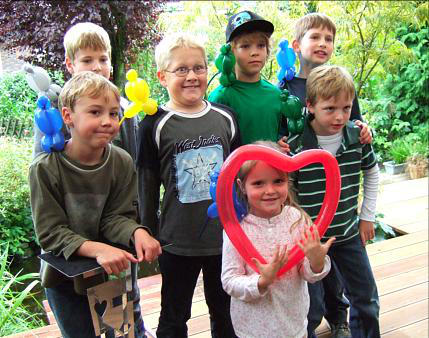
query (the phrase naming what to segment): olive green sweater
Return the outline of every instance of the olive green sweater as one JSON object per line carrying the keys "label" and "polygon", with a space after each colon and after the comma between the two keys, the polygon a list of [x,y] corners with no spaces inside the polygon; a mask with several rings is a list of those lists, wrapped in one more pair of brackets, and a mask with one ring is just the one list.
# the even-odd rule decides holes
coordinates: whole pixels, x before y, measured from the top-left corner
{"label": "olive green sweater", "polygon": [[102,242],[106,240],[128,246],[132,245],[131,239],[135,230],[142,226],[136,223],[137,209],[136,176],[131,157],[123,150],[115,146],[107,145],[101,163],[94,166],[86,166],[76,162],[67,157],[64,152],[43,153],[36,157],[30,167],[29,176],[32,214],[37,237],[43,250],[50,251],[56,255],[63,255],[67,260],[87,240],[98,241]]}

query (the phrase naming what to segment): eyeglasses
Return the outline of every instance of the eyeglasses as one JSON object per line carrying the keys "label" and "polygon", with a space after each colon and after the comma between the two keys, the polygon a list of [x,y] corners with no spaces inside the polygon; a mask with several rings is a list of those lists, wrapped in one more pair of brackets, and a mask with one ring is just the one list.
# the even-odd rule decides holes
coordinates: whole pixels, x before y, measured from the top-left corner
{"label": "eyeglasses", "polygon": [[176,76],[180,77],[184,77],[188,75],[188,74],[191,70],[197,75],[201,75],[206,73],[207,71],[207,67],[202,65],[195,65],[194,67],[190,68],[184,67],[180,67],[173,71],[165,70],[167,72],[171,73],[175,73]]}

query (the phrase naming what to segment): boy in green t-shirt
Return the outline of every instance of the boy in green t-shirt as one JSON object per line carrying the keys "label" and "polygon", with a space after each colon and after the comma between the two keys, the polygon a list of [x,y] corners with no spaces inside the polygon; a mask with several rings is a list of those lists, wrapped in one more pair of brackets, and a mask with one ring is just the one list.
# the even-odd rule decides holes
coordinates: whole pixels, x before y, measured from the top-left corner
{"label": "boy in green t-shirt", "polygon": [[274,30],[273,24],[254,13],[249,11],[242,11],[229,18],[226,30],[226,42],[231,44],[231,48],[236,60],[235,69],[236,79],[228,88],[220,84],[209,96],[209,101],[224,104],[232,108],[236,113],[243,144],[248,144],[258,140],[269,140],[274,142],[278,141],[282,113],[281,112],[280,90],[268,81],[261,79],[261,71],[264,66],[270,51],[270,37]]}

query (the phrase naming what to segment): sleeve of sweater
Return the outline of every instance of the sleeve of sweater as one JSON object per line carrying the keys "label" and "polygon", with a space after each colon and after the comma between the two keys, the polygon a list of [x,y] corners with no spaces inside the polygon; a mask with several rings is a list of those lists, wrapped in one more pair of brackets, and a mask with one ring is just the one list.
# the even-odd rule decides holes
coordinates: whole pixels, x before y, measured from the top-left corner
{"label": "sleeve of sweater", "polygon": [[311,268],[309,260],[308,260],[306,256],[303,261],[299,267],[298,268],[299,272],[303,279],[310,283],[313,283],[322,279],[328,274],[331,268],[331,263],[330,259],[328,255],[325,255],[324,267],[322,271],[319,273],[314,273]]}
{"label": "sleeve of sweater", "polygon": [[259,291],[258,286],[259,274],[253,274],[247,275],[245,269],[245,262],[238,253],[226,234],[224,231],[223,236],[223,246],[221,279],[224,290],[231,296],[243,301],[250,301],[264,296],[269,291],[267,290],[262,295]]}

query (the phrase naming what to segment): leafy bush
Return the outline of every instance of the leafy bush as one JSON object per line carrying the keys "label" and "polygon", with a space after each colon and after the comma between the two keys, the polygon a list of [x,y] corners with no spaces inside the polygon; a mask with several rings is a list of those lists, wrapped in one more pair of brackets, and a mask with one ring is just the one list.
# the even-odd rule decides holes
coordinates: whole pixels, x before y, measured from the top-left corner
{"label": "leafy bush", "polygon": [[156,73],[156,67],[153,50],[146,48],[148,49],[140,50],[137,56],[134,63],[132,63],[131,68],[136,70],[141,78],[145,80],[148,84],[150,89],[150,97],[157,101],[159,105],[166,103],[169,99],[167,90],[159,83]]}
{"label": "leafy bush", "polygon": [[23,119],[27,119],[33,116],[36,106],[37,95],[28,85],[24,73],[15,73],[13,74],[6,74],[0,78],[0,118],[5,118],[13,117]]}
{"label": "leafy bush", "polygon": [[[42,319],[38,317],[39,313],[31,313],[35,310],[31,310],[23,303],[26,298],[30,297],[34,298],[30,291],[40,282],[36,280],[39,276],[38,272],[20,275],[20,272],[14,275],[9,271],[10,265],[8,261],[8,244],[1,246],[0,257],[0,336],[10,335],[40,327],[45,325]],[[23,283],[31,281],[22,291],[18,290],[23,288]],[[42,308],[40,303],[36,302]]]}
{"label": "leafy bush", "polygon": [[429,42],[428,38],[429,28],[425,27],[418,30],[404,25],[397,32],[397,38],[411,50],[411,58],[403,58],[403,62],[390,72],[380,84],[379,96],[374,100],[360,100],[363,110],[367,112],[365,117],[374,132],[374,147],[379,157],[383,159],[389,159],[389,154],[393,141],[411,134],[418,135],[421,139],[426,137],[426,145],[428,136],[422,136],[419,130],[424,129],[427,135],[429,115],[429,74]]}
{"label": "leafy bush", "polygon": [[411,155],[412,149],[411,145],[404,139],[396,139],[392,144],[390,148],[390,151],[391,159],[397,164],[405,163],[408,157]]}
{"label": "leafy bush", "polygon": [[0,243],[9,242],[9,248],[12,254],[23,255],[25,254],[26,247],[35,242],[35,236],[33,228],[29,198],[28,171],[28,167],[31,159],[32,147],[33,147],[32,140],[20,140],[4,137],[0,137],[0,168],[2,175],[0,175]]}

